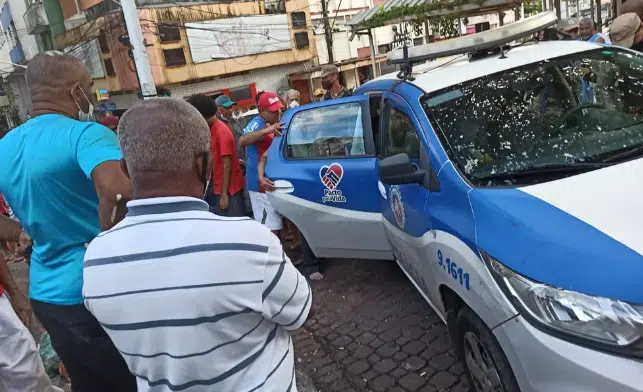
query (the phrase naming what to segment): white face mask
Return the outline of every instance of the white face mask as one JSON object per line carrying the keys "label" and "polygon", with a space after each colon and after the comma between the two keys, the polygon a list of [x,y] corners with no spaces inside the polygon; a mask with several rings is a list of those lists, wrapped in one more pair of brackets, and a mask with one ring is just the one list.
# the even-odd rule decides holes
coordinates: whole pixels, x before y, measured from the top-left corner
{"label": "white face mask", "polygon": [[73,89],[71,93],[72,94],[72,98],[76,104],[79,110],[78,115],[78,120],[82,122],[95,122],[96,120],[94,113],[94,107],[81,87],[78,87],[88,103],[88,112],[83,112],[79,104],[73,97]]}
{"label": "white face mask", "polygon": [[205,199],[208,195],[209,186],[211,182],[211,179],[208,179],[205,185],[204,195],[203,198]]}
{"label": "white face mask", "polygon": [[296,100],[292,100],[294,101],[291,101],[290,106],[289,104],[290,108],[294,108],[299,106],[299,104]]}

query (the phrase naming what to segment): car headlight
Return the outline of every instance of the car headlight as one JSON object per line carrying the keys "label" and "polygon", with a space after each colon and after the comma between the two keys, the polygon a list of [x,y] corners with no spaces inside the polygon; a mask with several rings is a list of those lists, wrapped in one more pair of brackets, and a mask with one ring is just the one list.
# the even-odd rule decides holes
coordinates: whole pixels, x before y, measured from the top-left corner
{"label": "car headlight", "polygon": [[643,305],[587,295],[573,291],[565,290],[533,281],[509,269],[493,258],[485,253],[481,252],[489,269],[501,288],[523,316],[538,328],[546,328],[557,333],[560,337],[578,343],[643,358]]}

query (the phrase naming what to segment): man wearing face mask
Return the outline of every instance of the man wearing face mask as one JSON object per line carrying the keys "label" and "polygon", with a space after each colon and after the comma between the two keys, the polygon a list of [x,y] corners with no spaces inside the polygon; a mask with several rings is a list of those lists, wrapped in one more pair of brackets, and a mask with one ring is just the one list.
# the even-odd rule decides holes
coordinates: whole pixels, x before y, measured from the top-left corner
{"label": "man wearing face mask", "polygon": [[336,99],[352,95],[353,94],[340,84],[339,75],[339,70],[337,66],[329,64],[322,67],[322,71],[321,75],[322,81],[322,86],[326,91],[323,100],[325,101],[333,99]]}
{"label": "man wearing face mask", "polygon": [[79,60],[59,52],[45,52],[34,57],[27,67],[27,81],[32,100],[32,118],[0,139],[0,191],[7,199],[27,235],[33,239],[33,249],[31,257],[29,294],[33,311],[50,335],[52,344],[65,366],[73,385],[73,392],[136,392],[136,380],[130,373],[123,359],[101,326],[84,306],[82,268],[87,244],[103,230],[107,230],[125,214],[125,202],[131,199],[131,184],[120,167],[121,154],[116,134],[93,120],[92,78]]}
{"label": "man wearing face mask", "polygon": [[138,380],[138,392],[183,391],[296,391],[294,352],[290,332],[300,327],[308,316],[312,301],[310,287],[289,261],[276,237],[264,226],[248,218],[234,217],[218,217],[209,212],[202,195],[212,172],[209,127],[197,110],[181,100],[163,98],[139,102],[122,116],[119,132],[124,159],[122,164],[131,178],[134,189],[134,200],[128,203],[129,211],[122,224],[95,239],[87,249],[84,271],[86,304],[116,344]]}
{"label": "man wearing face mask", "polygon": [[286,97],[286,103],[289,108],[294,108],[299,106],[300,105],[299,101],[300,101],[300,92],[294,89],[291,89],[287,92]]}

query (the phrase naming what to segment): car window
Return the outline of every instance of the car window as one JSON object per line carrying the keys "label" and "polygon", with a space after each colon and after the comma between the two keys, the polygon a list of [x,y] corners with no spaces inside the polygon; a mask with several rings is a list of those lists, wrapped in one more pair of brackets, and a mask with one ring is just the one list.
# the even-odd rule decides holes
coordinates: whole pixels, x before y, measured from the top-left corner
{"label": "car window", "polygon": [[[451,158],[471,181],[479,185],[513,185],[534,183],[556,179],[556,175],[546,178],[538,175],[506,177],[502,174],[532,171],[557,165],[577,165],[589,162],[606,163],[605,159],[622,150],[643,145],[643,57],[614,47],[609,47],[547,60],[508,70],[456,85],[432,94],[423,101],[424,108]],[[558,175],[570,175],[563,171]]]}
{"label": "car window", "polygon": [[314,158],[331,156],[336,157],[362,156],[366,155],[365,150],[362,111],[361,104],[357,102],[352,102],[309,109],[296,113],[291,120],[287,135],[288,156],[292,158]]}
{"label": "car window", "polygon": [[402,153],[406,153],[411,158],[420,159],[420,139],[418,133],[413,124],[409,116],[405,113],[395,104],[391,103],[386,132],[383,136],[382,143],[382,156],[387,157]]}

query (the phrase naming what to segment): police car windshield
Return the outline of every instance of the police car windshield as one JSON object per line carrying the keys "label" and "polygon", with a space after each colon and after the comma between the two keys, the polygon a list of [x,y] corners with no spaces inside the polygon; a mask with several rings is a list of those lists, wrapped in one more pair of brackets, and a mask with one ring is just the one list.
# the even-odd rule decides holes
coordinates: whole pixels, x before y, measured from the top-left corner
{"label": "police car windshield", "polygon": [[[534,184],[601,168],[601,163],[616,162],[643,156],[643,57],[618,48],[602,48],[569,56],[555,58],[468,81],[428,95],[423,101],[423,105],[437,133],[451,158],[472,183],[482,186]],[[574,170],[560,170],[566,166]]]}

